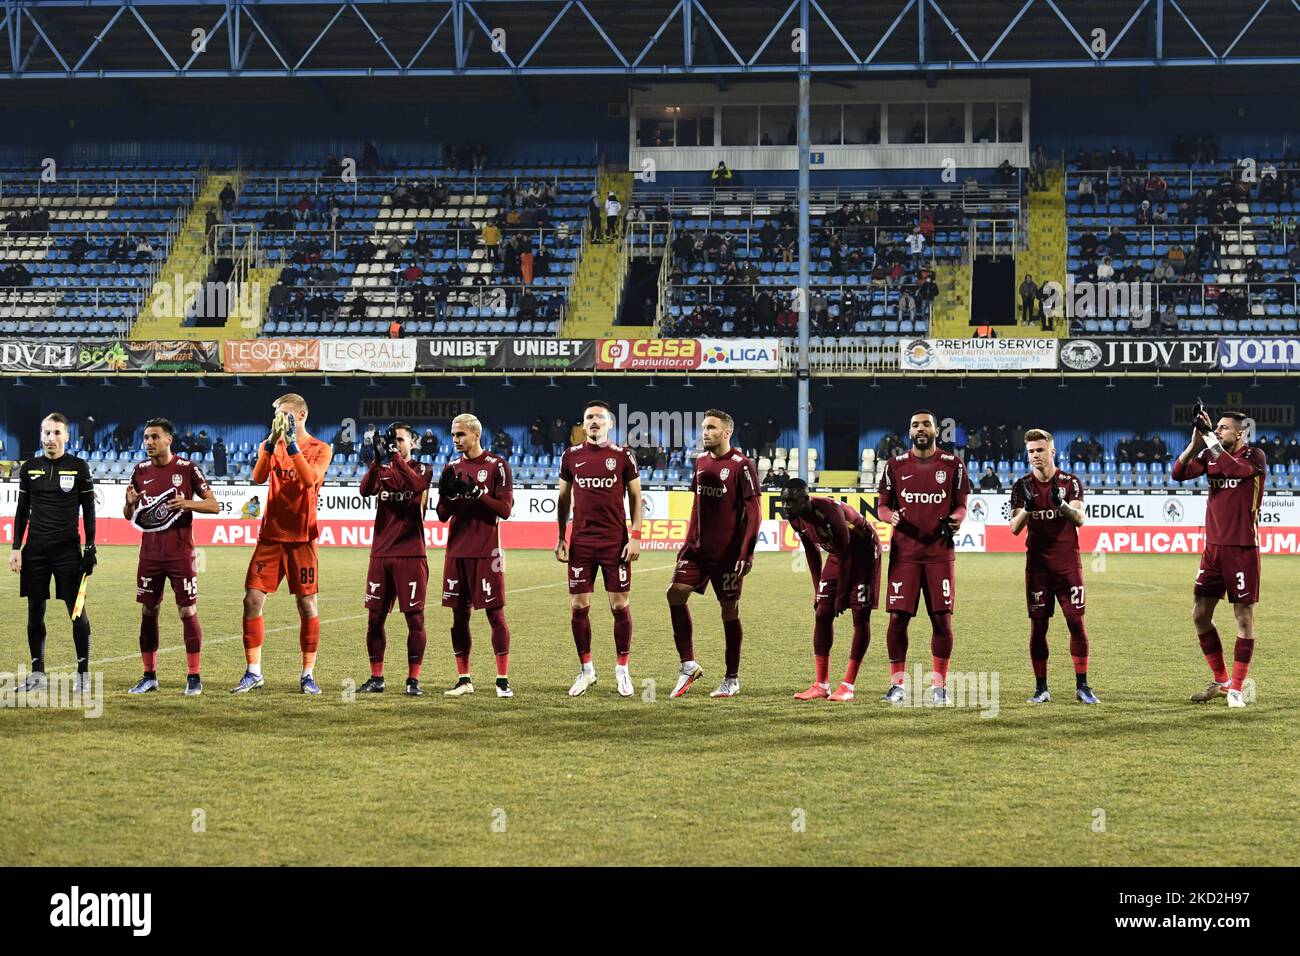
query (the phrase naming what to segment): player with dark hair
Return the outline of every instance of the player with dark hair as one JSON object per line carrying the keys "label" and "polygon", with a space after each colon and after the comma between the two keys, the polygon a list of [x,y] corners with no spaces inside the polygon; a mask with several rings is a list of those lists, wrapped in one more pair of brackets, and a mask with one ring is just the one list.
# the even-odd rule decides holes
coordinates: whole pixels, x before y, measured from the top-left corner
{"label": "player with dark hair", "polygon": [[1070,636],[1069,647],[1076,678],[1076,699],[1088,705],[1100,702],[1088,685],[1089,644],[1084,619],[1086,604],[1077,529],[1085,520],[1081,481],[1075,476],[1056,468],[1053,435],[1042,429],[1032,428],[1025,432],[1026,452],[1031,471],[1013,484],[1010,501],[1010,531],[1017,536],[1028,527],[1025,580],[1026,598],[1031,627],[1030,655],[1036,683],[1035,693],[1027,702],[1037,704],[1050,702],[1047,675],[1049,653],[1047,635],[1056,604],[1060,604]]}
{"label": "player with dark hair", "polygon": [[[43,455],[25,460],[18,471],[18,495],[14,522],[10,570],[20,575],[20,595],[28,600],[27,632],[32,669],[23,686],[24,691],[43,690],[49,686],[45,670],[45,614],[50,578],[54,577],[56,598],[65,602],[71,618],[73,640],[77,658],[77,673],[71,688],[73,694],[90,691],[89,656],[91,633],[87,612],[77,607],[84,578],[93,574],[97,561],[95,542],[96,518],[93,482],[87,462],[66,451],[69,438],[68,418],[58,412],[47,415],[40,424]],[[86,536],[83,553],[78,527],[79,511]]]}
{"label": "player with dark hair", "polygon": [[958,456],[937,448],[937,419],[930,410],[919,410],[910,417],[909,432],[912,449],[889,459],[879,482],[878,515],[893,526],[889,550],[887,608],[890,615],[887,636],[891,686],[882,699],[896,704],[906,701],[904,686],[909,623],[916,613],[923,593],[932,628],[932,698],[935,705],[951,704],[946,688],[946,677],[953,644],[952,615],[955,599],[955,536],[965,516],[969,488],[964,463]]}
{"label": "player with dark hair", "polygon": [[381,693],[385,690],[384,661],[386,646],[385,620],[395,604],[399,604],[407,622],[408,675],[404,692],[409,696],[423,696],[418,680],[427,642],[424,617],[428,576],[428,568],[423,520],[433,473],[431,466],[411,459],[418,438],[411,424],[396,422],[383,433],[376,431],[373,440],[375,454],[359,487],[361,495],[376,498],[376,514],[364,601],[368,614],[366,640],[371,672],[369,678],[357,688],[359,693]]}
{"label": "player with dark hair", "polygon": [[142,606],[139,640],[144,675],[127,693],[142,694],[159,689],[156,664],[160,640],[159,617],[165,582],[170,581],[182,624],[187,663],[186,697],[202,694],[200,667],[202,632],[197,612],[197,576],[192,525],[194,513],[218,514],[221,507],[198,465],[171,453],[175,430],[171,420],[156,417],[145,422],[143,445],[149,460],[136,464],[127,487],[123,515],[143,533],[138,561],[136,600]]}
{"label": "player with dark hair", "polygon": [[697,457],[690,488],[694,498],[685,543],[679,552],[674,575],[667,594],[674,636],[682,667],[671,697],[680,698],[704,672],[695,660],[692,621],[687,602],[692,592],[702,593],[710,583],[720,604],[724,632],[726,673],[711,698],[735,697],[740,691],[739,672],[743,631],[738,611],[744,577],[751,568],[761,520],[761,501],[755,463],[729,444],[735,423],[728,413],[712,408],[706,412],[701,427],[702,454]]}
{"label": "player with dark hair", "polygon": [[[555,551],[556,559],[568,565],[568,586],[571,598],[571,627],[580,662],[580,673],[569,690],[569,696],[581,696],[597,679],[591,656],[592,629],[589,614],[597,569],[601,574],[612,614],[616,656],[615,676],[618,693],[625,698],[635,693],[628,667],[632,635],[630,604],[631,564],[639,558],[642,516],[642,500],[638,467],[633,451],[608,440],[613,414],[607,402],[593,401],[584,408],[583,425],[587,440],[566,450],[562,456],[557,505],[558,541]],[[565,534],[571,508],[574,514],[571,540],[566,543]],[[630,534],[624,510],[624,498],[632,521]]]}
{"label": "player with dark hair", "polygon": [[[815,590],[813,645],[815,676],[810,688],[793,696],[799,700],[829,699],[835,701],[852,701],[858,672],[870,641],[870,612],[879,605],[881,542],[873,524],[849,505],[827,497],[809,497],[806,481],[794,478],[780,492],[783,514],[802,543]],[[834,640],[834,618],[851,607],[854,629],[844,680],[833,693],[829,687],[829,655]],[[822,549],[829,553],[823,566]]]}
{"label": "player with dark hair", "polygon": [[496,664],[496,695],[503,698],[514,697],[508,677],[510,636],[504,613],[505,601],[504,554],[501,548],[498,522],[509,518],[513,508],[512,472],[506,459],[482,449],[482,425],[474,415],[464,414],[452,419],[451,432],[453,443],[460,457],[447,464],[440,477],[436,512],[439,520],[449,524],[448,540],[444,563],[443,606],[454,609],[451,635],[458,675],[457,684],[443,694],[454,698],[474,692],[470,668],[471,635],[470,620],[472,609],[484,610],[489,621]]}
{"label": "player with dark hair", "polygon": [[303,694],[320,694],[313,673],[320,638],[319,615],[316,597],[319,587],[317,500],[332,454],[332,446],[309,435],[305,427],[309,408],[301,395],[290,393],[275,399],[271,433],[260,449],[252,473],[252,484],[270,482],[258,538],[246,575],[243,608],[243,638],[248,668],[231,693],[244,693],[264,685],[260,656],[264,639],[263,609],[267,595],[275,592],[285,577],[298,606],[302,669],[299,686]]}
{"label": "player with dark hair", "polygon": [[[1255,642],[1253,611],[1260,598],[1260,554],[1258,540],[1258,518],[1268,467],[1264,451],[1247,443],[1244,412],[1225,411],[1214,426],[1199,398],[1195,405],[1192,440],[1173,465],[1172,477],[1180,482],[1207,474],[1209,487],[1205,527],[1205,545],[1194,587],[1193,619],[1200,645],[1214,678],[1204,690],[1192,696],[1193,702],[1205,702],[1226,696],[1229,708],[1246,707],[1246,699],[1242,689],[1251,663]],[[1225,594],[1232,607],[1237,626],[1232,675],[1227,673],[1221,640],[1213,620],[1214,609]]]}

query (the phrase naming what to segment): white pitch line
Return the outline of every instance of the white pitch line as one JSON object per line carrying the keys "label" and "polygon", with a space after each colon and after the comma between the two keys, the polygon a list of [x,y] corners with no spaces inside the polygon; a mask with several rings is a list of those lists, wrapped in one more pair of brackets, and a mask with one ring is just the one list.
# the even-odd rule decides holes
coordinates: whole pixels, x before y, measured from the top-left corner
{"label": "white pitch line", "polygon": [[[138,660],[139,652],[135,654],[94,660],[87,666],[96,666]],[[202,645],[204,649],[236,640],[242,640],[242,633],[209,639],[205,637]],[[507,595],[563,586],[568,586],[566,581],[514,589],[507,589]],[[321,621],[322,626],[366,618],[369,614],[356,614]],[[297,629],[299,624],[293,624],[267,629],[263,632],[268,634]],[[160,647],[157,653],[174,653],[185,649],[183,645]],[[640,568],[643,573],[675,567],[675,564]],[[47,666],[47,672],[59,671],[74,667],[76,664],[62,664],[51,667]]]}

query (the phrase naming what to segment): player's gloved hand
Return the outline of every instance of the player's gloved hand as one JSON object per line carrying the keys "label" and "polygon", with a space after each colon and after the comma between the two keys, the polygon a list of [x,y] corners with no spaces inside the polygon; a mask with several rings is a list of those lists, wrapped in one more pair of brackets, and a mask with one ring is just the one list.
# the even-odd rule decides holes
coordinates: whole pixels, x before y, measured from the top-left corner
{"label": "player's gloved hand", "polygon": [[439,481],[439,494],[440,498],[451,499],[457,497],[458,493],[459,479],[454,470],[451,466],[445,466],[441,474]]}
{"label": "player's gloved hand", "polygon": [[397,435],[397,431],[394,427],[390,426],[385,435],[386,448],[389,456],[392,457],[398,455]]}
{"label": "player's gloved hand", "polygon": [[460,495],[464,498],[471,500],[476,500],[482,497],[485,492],[483,487],[473,482],[462,479]]}
{"label": "player's gloved hand", "polygon": [[1211,433],[1213,429],[1210,425],[1206,407],[1201,399],[1197,397],[1194,403],[1193,410],[1193,424],[1196,429],[1203,434],[1207,435]]}
{"label": "player's gloved hand", "polygon": [[296,440],[296,419],[293,413],[288,413],[286,417],[286,430],[285,437],[287,454],[291,456],[299,453],[299,447]]}
{"label": "player's gloved hand", "polygon": [[284,436],[285,430],[285,417],[283,412],[277,412],[274,416],[270,433],[264,445],[265,450],[270,454],[274,454],[275,448],[279,441]]}
{"label": "player's gloved hand", "polygon": [[1027,510],[1033,510],[1034,502],[1034,493],[1032,479],[1030,476],[1024,476],[1016,482],[1012,491],[1022,499],[1023,503],[1022,507]]}
{"label": "player's gloved hand", "polygon": [[375,454],[375,461],[377,465],[383,465],[386,457],[389,453],[388,443],[385,436],[376,431],[372,437],[371,443]]}
{"label": "player's gloved hand", "polygon": [[1058,511],[1065,506],[1066,502],[1063,490],[1058,483],[1053,483],[1051,489],[1051,496],[1054,507]]}
{"label": "player's gloved hand", "polygon": [[97,563],[96,547],[93,543],[85,546],[81,560],[80,567],[82,573],[88,576],[92,575]]}

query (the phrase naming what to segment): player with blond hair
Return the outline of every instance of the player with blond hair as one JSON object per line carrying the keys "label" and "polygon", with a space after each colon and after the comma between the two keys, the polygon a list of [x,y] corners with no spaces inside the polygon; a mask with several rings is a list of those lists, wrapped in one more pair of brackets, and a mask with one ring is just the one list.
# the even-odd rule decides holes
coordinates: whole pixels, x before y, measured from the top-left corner
{"label": "player with blond hair", "polygon": [[443,574],[443,606],[453,609],[451,636],[459,680],[444,696],[458,697],[474,693],[470,667],[471,634],[470,627],[471,610],[484,610],[491,628],[491,640],[496,662],[496,696],[514,697],[508,678],[510,633],[504,616],[505,596],[504,555],[500,545],[499,521],[509,519],[513,506],[512,472],[505,458],[482,449],[482,425],[474,415],[464,414],[452,419],[451,438],[460,456],[446,465],[440,477],[436,513],[449,527]]}
{"label": "player with blond hair", "polygon": [[309,408],[303,396],[290,392],[273,401],[274,417],[270,433],[260,448],[252,473],[252,484],[269,483],[258,540],[246,574],[243,608],[243,639],[247,664],[246,672],[231,693],[244,693],[264,685],[260,655],[264,638],[263,609],[267,595],[275,592],[287,576],[289,592],[295,597],[300,619],[300,641],[302,668],[299,687],[304,694],[320,694],[313,673],[320,633],[316,595],[319,587],[317,498],[333,453],[330,445],[311,436],[305,428]]}

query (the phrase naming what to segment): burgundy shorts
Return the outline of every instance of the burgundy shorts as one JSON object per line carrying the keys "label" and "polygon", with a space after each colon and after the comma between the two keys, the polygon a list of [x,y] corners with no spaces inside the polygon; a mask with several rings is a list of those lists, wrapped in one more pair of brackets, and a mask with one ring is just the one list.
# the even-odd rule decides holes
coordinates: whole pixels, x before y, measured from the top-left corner
{"label": "burgundy shorts", "polygon": [[429,573],[427,559],[422,556],[406,556],[384,557],[371,554],[368,566],[364,604],[367,609],[382,609],[386,615],[397,604],[402,613],[424,610]]}
{"label": "burgundy shorts", "polygon": [[443,578],[442,607],[482,609],[505,607],[504,569],[502,555],[494,557],[466,558],[445,557]]}
{"label": "burgundy shorts", "polygon": [[1067,618],[1083,616],[1086,609],[1086,593],[1081,568],[1077,567],[1068,570],[1026,569],[1025,576],[1026,598],[1028,614],[1031,619],[1049,618],[1053,616],[1056,604],[1060,604],[1063,613]]}
{"label": "burgundy shorts", "polygon": [[742,593],[744,576],[735,571],[735,562],[721,562],[701,561],[680,557],[680,551],[671,583],[685,585],[702,594],[708,585],[712,585],[715,594],[720,601],[738,601]]}
{"label": "burgundy shorts", "polygon": [[1206,545],[1203,553],[1194,588],[1194,595],[1219,599],[1226,595],[1230,603],[1254,604],[1259,602],[1261,570],[1260,553],[1258,547],[1242,547],[1222,545]]}
{"label": "burgundy shorts", "polygon": [[[849,574],[849,587],[851,591],[850,606],[854,609],[876,609],[879,605],[880,575],[880,563],[875,561],[865,560],[852,562]],[[832,608],[836,604],[839,572],[839,558],[834,555],[828,555],[823,567],[815,600],[815,606],[819,606],[824,602],[830,602]]]}
{"label": "burgundy shorts", "polygon": [[178,607],[194,606],[197,599],[197,578],[193,554],[169,559],[149,558],[141,556],[138,562],[136,601],[153,607],[159,605],[163,598],[165,582],[170,581]]}
{"label": "burgundy shorts", "polygon": [[917,613],[920,597],[924,594],[927,610],[931,613],[951,613],[954,607],[955,595],[955,559],[931,563],[896,562],[891,558],[888,571],[887,611],[891,613],[898,612],[913,616]]}
{"label": "burgundy shorts", "polygon": [[605,592],[624,593],[631,591],[631,564],[622,560],[623,546],[594,548],[578,543],[570,543],[568,565],[568,586],[570,594],[590,593],[594,592],[596,571],[601,571]]}

